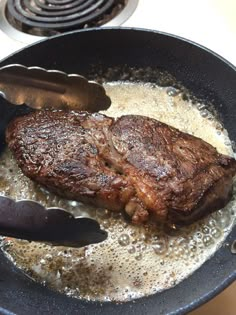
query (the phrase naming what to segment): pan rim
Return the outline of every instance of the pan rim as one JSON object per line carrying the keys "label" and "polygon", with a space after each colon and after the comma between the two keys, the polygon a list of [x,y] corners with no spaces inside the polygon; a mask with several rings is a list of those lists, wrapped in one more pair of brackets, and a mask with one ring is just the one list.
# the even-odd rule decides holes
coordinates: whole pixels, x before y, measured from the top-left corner
{"label": "pan rim", "polygon": [[[69,32],[65,34],[62,34],[51,37],[50,38],[41,40],[22,49],[21,49],[1,60],[1,64],[2,63],[11,57],[26,49],[44,42],[47,41],[53,40],[56,38],[63,37],[67,35],[73,35],[77,33],[93,32],[96,31],[103,32],[116,30],[123,31],[123,30],[128,31],[155,33],[159,35],[170,37],[192,45],[201,49],[205,51],[218,58],[222,62],[228,66],[234,71],[236,71],[236,67],[229,62],[221,56],[207,48],[190,40],[174,35],[168,33],[140,28],[118,27],[105,27],[103,28],[94,28]],[[211,291],[210,291],[205,295],[191,303],[173,312],[167,314],[183,314],[183,312],[190,311],[201,305],[209,300],[214,296],[219,293],[234,281],[236,280],[236,269],[234,272],[229,274],[227,278],[220,284]],[[213,259],[220,250],[219,249],[214,256],[209,259],[206,263]],[[234,233],[235,227],[234,227],[229,236],[230,237]],[[5,314],[13,314],[6,309],[4,309],[7,313]],[[201,266],[197,271],[201,269]],[[129,304],[128,302],[123,304]],[[143,300],[141,299],[135,301]],[[155,296],[156,294],[152,295]],[[189,276],[192,277],[192,275]]]}
{"label": "pan rim", "polygon": [[77,30],[75,30],[68,32],[51,36],[51,37],[40,39],[37,41],[19,49],[8,55],[0,60],[0,64],[16,54],[20,53],[20,52],[39,44],[46,42],[51,41],[58,38],[73,35],[79,33],[93,32],[116,31],[133,31],[158,34],[162,36],[173,38],[192,45],[201,49],[209,53],[219,59],[224,63],[228,65],[232,70],[236,71],[236,65],[234,65],[229,61],[225,58],[211,49],[199,43],[184,37],[170,33],[152,29],[135,27],[110,26],[106,26],[101,28],[99,27],[89,28]]}

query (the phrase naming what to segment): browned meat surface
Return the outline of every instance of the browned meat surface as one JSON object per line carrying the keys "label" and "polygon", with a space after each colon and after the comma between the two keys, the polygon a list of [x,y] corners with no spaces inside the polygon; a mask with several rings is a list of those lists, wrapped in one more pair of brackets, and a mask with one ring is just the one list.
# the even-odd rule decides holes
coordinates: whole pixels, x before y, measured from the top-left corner
{"label": "browned meat surface", "polygon": [[6,134],[7,142],[20,167],[25,175],[63,197],[76,200],[117,211],[125,210],[132,219],[133,223],[140,223],[145,221],[150,217],[160,221],[181,222],[190,222],[226,205],[231,195],[232,187],[232,178],[236,172],[236,161],[232,158],[218,153],[213,147],[202,140],[150,118],[134,115],[123,116],[115,120],[100,114],[90,114],[85,112],[39,111],[15,119],[9,125]]}

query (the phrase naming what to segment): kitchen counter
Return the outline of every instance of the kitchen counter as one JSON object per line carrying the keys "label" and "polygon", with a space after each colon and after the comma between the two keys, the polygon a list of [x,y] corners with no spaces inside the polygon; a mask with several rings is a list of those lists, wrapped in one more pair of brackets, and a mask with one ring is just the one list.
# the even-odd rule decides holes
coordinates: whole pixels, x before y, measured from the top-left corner
{"label": "kitchen counter", "polygon": [[189,313],[189,315],[236,315],[236,282],[234,282],[231,286],[226,289],[220,294],[207,303],[200,307],[194,311]]}

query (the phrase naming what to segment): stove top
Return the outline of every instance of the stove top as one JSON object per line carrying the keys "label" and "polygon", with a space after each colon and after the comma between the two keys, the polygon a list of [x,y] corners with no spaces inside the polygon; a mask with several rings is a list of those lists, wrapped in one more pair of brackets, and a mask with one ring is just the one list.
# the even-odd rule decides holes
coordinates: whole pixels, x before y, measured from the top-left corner
{"label": "stove top", "polygon": [[0,38],[1,44],[0,55],[0,59],[17,50],[27,45],[35,42],[45,37],[71,30],[97,26],[101,27],[110,26],[123,26],[153,29],[181,36],[194,41],[207,47],[219,54],[236,66],[236,20],[234,14],[236,10],[236,2],[232,0],[200,0],[196,1],[182,0],[177,1],[173,0],[166,1],[160,0],[0,0]]}
{"label": "stove top", "polygon": [[15,28],[24,33],[29,34],[43,36],[49,36],[73,30],[104,25],[118,15],[125,9],[127,9],[128,0],[74,0],[76,1],[68,0],[40,0],[8,0],[5,4],[5,16],[8,23]]}

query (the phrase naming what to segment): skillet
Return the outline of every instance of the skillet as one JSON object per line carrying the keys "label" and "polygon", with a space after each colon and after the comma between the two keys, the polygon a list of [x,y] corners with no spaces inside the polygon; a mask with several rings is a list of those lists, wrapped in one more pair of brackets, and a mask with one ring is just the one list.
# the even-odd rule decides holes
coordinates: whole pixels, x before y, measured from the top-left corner
{"label": "skillet", "polygon": [[[231,140],[236,141],[236,127],[234,122],[236,117],[236,69],[225,60],[203,47],[184,39],[164,33],[138,29],[111,28],[107,29],[96,29],[81,31],[77,31],[54,37],[35,44],[20,51],[5,59],[0,63],[0,67],[13,63],[23,64],[27,66],[38,66],[50,69],[56,69],[70,73],[79,73],[88,77],[93,65],[97,65],[101,68],[118,67],[126,65],[139,68],[150,67],[157,67],[170,73],[198,98],[213,103],[222,120]],[[230,246],[236,238],[236,225],[222,246],[211,259],[206,262],[192,275],[171,289],[126,303],[117,304],[110,302],[103,303],[82,301],[70,298],[50,290],[30,280],[19,271],[0,252],[0,313],[5,314],[115,314],[183,314],[206,302],[226,287],[236,279],[236,256],[231,253]],[[0,99],[0,132],[2,136],[6,122],[15,112],[11,109],[3,112],[5,101]],[[4,144],[1,139],[1,148]]]}

